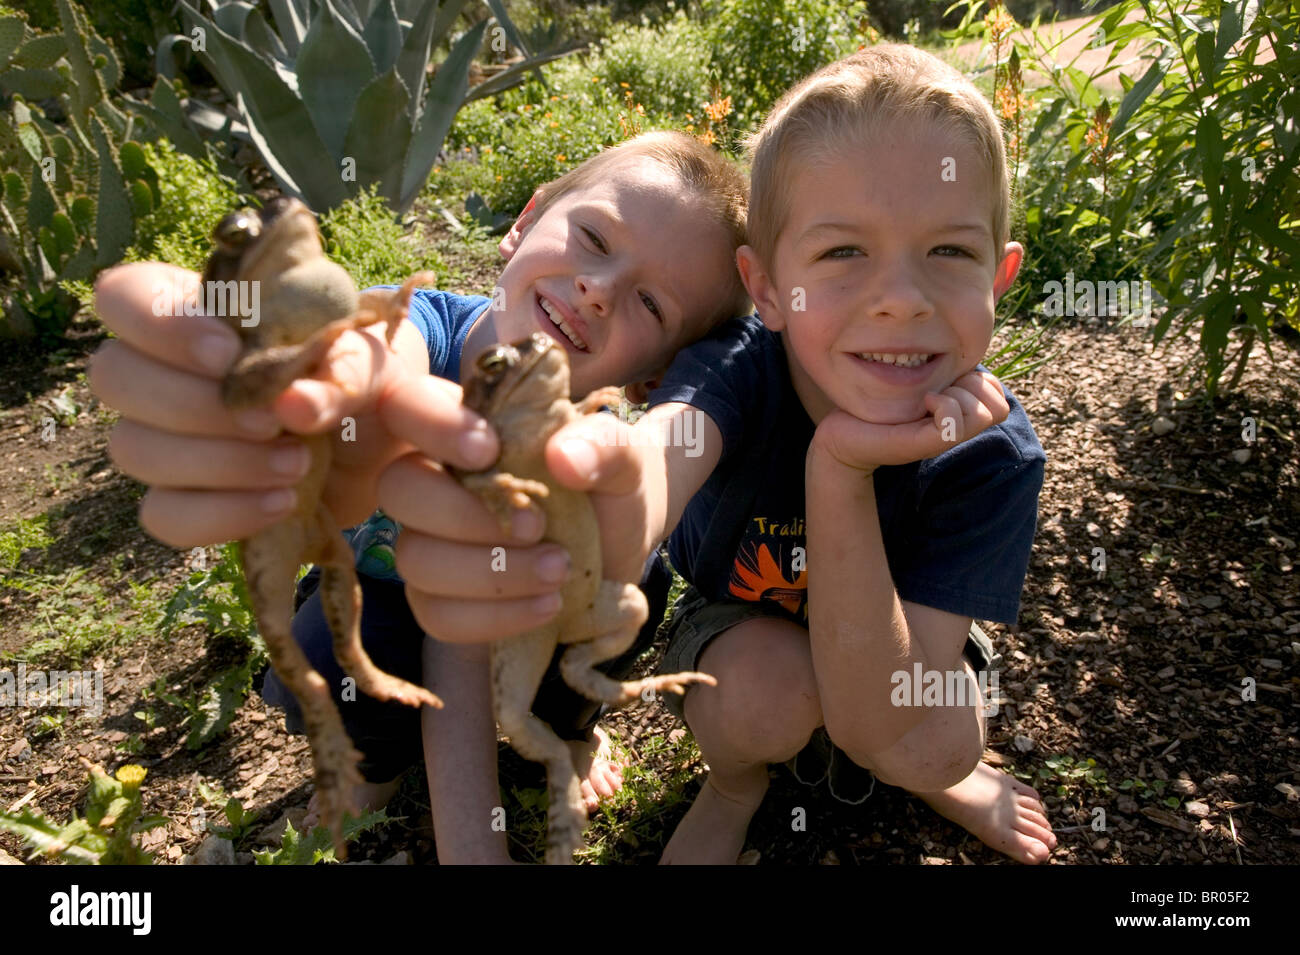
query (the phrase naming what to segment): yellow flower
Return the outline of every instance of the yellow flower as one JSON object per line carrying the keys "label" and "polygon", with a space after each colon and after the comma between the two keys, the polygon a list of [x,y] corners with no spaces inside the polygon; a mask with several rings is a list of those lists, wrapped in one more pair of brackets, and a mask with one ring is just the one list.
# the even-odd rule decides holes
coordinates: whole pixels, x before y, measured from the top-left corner
{"label": "yellow flower", "polygon": [[553,95],[549,98],[551,102],[555,102],[559,100],[561,98],[557,95]]}
{"label": "yellow flower", "polygon": [[621,82],[620,81],[619,86],[625,89],[629,89],[630,87],[628,83],[626,82]]}
{"label": "yellow flower", "polygon": [[559,126],[558,122],[553,120],[549,124],[549,128],[556,128]]}
{"label": "yellow flower", "polygon": [[556,154],[555,159],[559,162],[565,162],[568,158],[563,154]]}
{"label": "yellow flower", "polygon": [[147,774],[147,769],[135,764],[130,764],[118,768],[115,774],[116,779],[126,788],[132,790],[138,789]]}
{"label": "yellow flower", "polygon": [[704,109],[709,118],[713,122],[719,122],[732,112],[732,99],[729,94],[727,97],[705,105]]}

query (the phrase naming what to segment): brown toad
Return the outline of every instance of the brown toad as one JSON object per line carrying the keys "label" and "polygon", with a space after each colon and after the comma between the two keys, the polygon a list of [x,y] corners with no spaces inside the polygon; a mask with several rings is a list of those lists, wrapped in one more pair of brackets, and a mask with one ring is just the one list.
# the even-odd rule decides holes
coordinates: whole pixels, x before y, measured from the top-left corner
{"label": "brown toad", "polygon": [[499,459],[488,471],[467,473],[452,469],[458,479],[495,513],[508,534],[513,510],[538,506],[545,515],[545,539],[565,546],[571,559],[571,572],[561,591],[563,606],[556,618],[531,631],[493,643],[490,654],[494,715],[516,752],[546,766],[549,801],[546,863],[567,864],[580,844],[586,815],[578,777],[567,744],[529,710],[558,644],[568,645],[560,661],[564,682],[588,698],[618,706],[629,703],[648,690],[681,692],[692,682],[717,683],[707,674],[686,672],[621,683],[594,669],[594,665],[617,657],[632,645],[649,612],[645,598],[637,584],[603,579],[598,523],[588,495],[556,484],[544,462],[544,448],[550,436],[563,425],[620,398],[616,389],[601,389],[572,405],[568,361],[563,348],[541,332],[512,345],[496,345],[479,356],[464,393],[464,404],[488,419],[498,433],[502,450]]}
{"label": "brown toad", "polygon": [[[212,234],[217,247],[206,266],[203,288],[211,294],[213,283],[249,283],[240,300],[258,303],[253,316],[220,315],[240,335],[244,348],[222,383],[222,401],[231,409],[270,404],[294,379],[310,375],[342,333],[384,320],[389,344],[407,312],[414,288],[433,279],[426,272],[410,277],[398,291],[373,290],[359,295],[347,272],[324,256],[315,218],[305,205],[293,199],[276,199],[261,213],[242,209],[223,218]],[[311,453],[311,469],[296,486],[297,508],[287,519],[241,542],[241,559],[257,624],[277,673],[301,705],[312,750],[322,822],[330,829],[338,858],[346,857],[341,821],[354,789],[360,782],[359,755],[350,743],[326,682],[311,666],[291,635],[292,585],[300,564],[313,562],[321,567],[320,591],[323,611],[332,633],[336,658],[362,692],[379,699],[442,706],[431,692],[378,670],[362,648],[359,632],[361,601],[352,555],[321,496],[333,453],[330,434],[299,436]],[[235,285],[226,285],[225,301],[233,301]]]}

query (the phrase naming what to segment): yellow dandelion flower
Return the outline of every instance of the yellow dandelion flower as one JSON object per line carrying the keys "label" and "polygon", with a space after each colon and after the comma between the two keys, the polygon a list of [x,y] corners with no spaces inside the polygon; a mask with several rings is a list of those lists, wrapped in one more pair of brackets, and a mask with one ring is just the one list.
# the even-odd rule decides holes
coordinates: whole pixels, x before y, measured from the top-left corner
{"label": "yellow dandelion flower", "polygon": [[556,154],[555,159],[559,162],[563,162],[567,161],[566,155],[562,154]]}
{"label": "yellow dandelion flower", "polygon": [[138,789],[147,774],[147,769],[135,764],[130,764],[118,768],[115,774],[116,780],[129,789]]}

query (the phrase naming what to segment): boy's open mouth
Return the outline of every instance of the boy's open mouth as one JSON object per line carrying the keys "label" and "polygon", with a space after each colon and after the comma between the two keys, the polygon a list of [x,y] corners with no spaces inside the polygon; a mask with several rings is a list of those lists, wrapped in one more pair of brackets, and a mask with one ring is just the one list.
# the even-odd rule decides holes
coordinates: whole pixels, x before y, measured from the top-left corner
{"label": "boy's open mouth", "polygon": [[588,352],[591,348],[578,331],[565,317],[560,307],[538,293],[537,298],[538,306],[543,314],[543,320],[548,322],[560,330],[565,339],[578,351]]}

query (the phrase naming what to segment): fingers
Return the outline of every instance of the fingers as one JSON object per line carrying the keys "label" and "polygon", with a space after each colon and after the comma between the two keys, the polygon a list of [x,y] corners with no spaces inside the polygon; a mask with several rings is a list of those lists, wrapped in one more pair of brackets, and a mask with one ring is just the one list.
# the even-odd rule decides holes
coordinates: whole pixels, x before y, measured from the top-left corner
{"label": "fingers", "polygon": [[302,433],[317,433],[335,426],[343,417],[373,410],[378,399],[392,380],[402,375],[403,367],[389,349],[383,334],[385,324],[381,322],[361,330],[344,332],[331,347],[320,367],[317,378],[298,379],[275,401],[275,410],[288,429]]}
{"label": "fingers", "polygon": [[247,442],[234,439],[186,436],[169,434],[124,418],[114,427],[109,444],[109,456],[120,469],[147,484],[194,489],[251,490],[293,485],[307,473],[311,463],[310,454],[301,441],[287,437],[274,442]]}
{"label": "fingers", "polygon": [[88,372],[88,382],[93,393],[102,401],[120,411],[123,417],[160,430],[178,434],[266,439],[279,432],[281,426],[273,413],[264,409],[249,409],[234,414],[222,404],[218,381],[181,370],[122,342],[109,340],[94,353]]}
{"label": "fingers", "polygon": [[482,417],[461,405],[461,387],[443,379],[431,376],[411,377],[385,396],[379,405],[381,418],[394,435],[416,447],[430,458],[470,470],[488,468],[500,453],[496,435]]}
{"label": "fingers", "polygon": [[986,373],[972,372],[963,376],[940,394],[927,395],[926,404],[945,442],[958,443],[1005,419],[1009,413],[1009,406],[1000,383],[995,377]]}
{"label": "fingers", "polygon": [[195,314],[200,276],[195,273],[165,263],[145,262],[119,266],[101,273],[95,284],[95,308],[102,321],[126,344],[165,365],[215,378],[221,377],[234,361],[240,347],[238,335],[219,319]]}
{"label": "fingers", "polygon": [[474,545],[409,533],[404,528],[395,546],[396,570],[410,586],[432,597],[472,600],[533,597],[554,592],[569,574],[569,558],[564,549],[554,543],[519,548],[496,545]]}
{"label": "fingers", "polygon": [[545,623],[559,611],[562,602],[558,592],[537,597],[490,601],[449,599],[432,596],[408,584],[405,594],[414,616],[424,630],[436,639],[451,643],[472,643],[492,641],[519,634]]}
{"label": "fingers", "polygon": [[233,540],[241,540],[274,524],[289,514],[297,502],[293,488],[243,492],[197,491],[169,488],[152,488],[143,499],[140,510],[140,523],[144,530],[163,543],[179,548],[208,545]]}
{"label": "fingers", "polygon": [[409,530],[463,543],[490,544],[507,543],[528,544],[539,540],[545,527],[537,511],[526,510],[516,513],[510,536],[504,533],[499,521],[473,493],[467,490],[437,464],[415,451],[393,462],[379,478],[379,504],[383,510]]}
{"label": "fingers", "polygon": [[603,494],[626,494],[637,490],[642,484],[643,464],[638,441],[632,439],[630,425],[609,414],[595,414],[585,416],[560,429],[549,439],[546,449],[546,464],[559,483],[576,490],[597,490]]}

